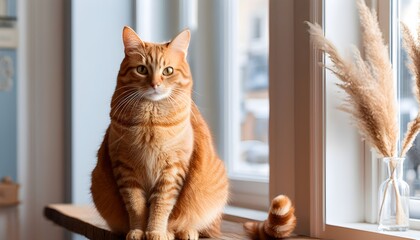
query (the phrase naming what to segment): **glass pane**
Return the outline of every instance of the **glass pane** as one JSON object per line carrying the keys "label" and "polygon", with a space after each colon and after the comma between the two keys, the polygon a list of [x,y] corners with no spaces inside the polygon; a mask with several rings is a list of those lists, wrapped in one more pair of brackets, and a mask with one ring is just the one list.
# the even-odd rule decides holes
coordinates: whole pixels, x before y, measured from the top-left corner
{"label": "glass pane", "polygon": [[[407,68],[407,55],[402,46],[401,34],[397,39],[396,50],[396,66],[397,66],[396,70],[399,86],[400,112],[400,118],[401,140],[406,132],[408,122],[417,116],[418,109],[418,105],[413,94],[413,85],[415,80]],[[419,135],[414,142],[412,147],[407,154],[404,166],[404,178],[410,186],[410,193],[412,197],[420,198],[420,139]],[[397,14],[399,19],[409,26],[413,33],[417,32],[415,30],[418,23],[418,18],[419,0],[400,0],[399,3]],[[398,24],[395,25],[399,28]],[[398,33],[401,31],[395,31]]]}
{"label": "glass pane", "polygon": [[241,127],[237,131],[232,131],[240,136],[232,137],[240,142],[236,148],[236,153],[233,159],[231,174],[236,175],[264,178],[268,178],[268,147],[268,119],[269,115],[268,80],[268,0],[243,0],[233,2],[237,5],[232,8],[237,13],[233,13],[234,45],[233,57],[237,80],[235,82],[238,84],[232,88],[238,88],[235,95],[239,99],[233,100],[238,106],[232,106],[238,110],[233,117],[235,127]]}

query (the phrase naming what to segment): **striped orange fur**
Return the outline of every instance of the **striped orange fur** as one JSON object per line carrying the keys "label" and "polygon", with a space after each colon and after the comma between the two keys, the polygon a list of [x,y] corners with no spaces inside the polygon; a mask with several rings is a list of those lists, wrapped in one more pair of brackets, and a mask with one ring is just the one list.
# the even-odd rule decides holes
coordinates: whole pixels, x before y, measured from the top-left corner
{"label": "striped orange fur", "polygon": [[92,173],[91,191],[93,200],[98,211],[113,231],[126,235],[126,239],[134,240],[143,239],[196,239],[200,236],[207,237],[218,237],[220,233],[220,225],[222,210],[228,199],[228,182],[224,164],[216,154],[209,129],[191,98],[193,83],[189,66],[186,60],[187,51],[191,33],[186,29],[169,42],[160,44],[143,42],[132,29],[125,27],[123,31],[123,40],[125,48],[125,57],[121,64],[116,87],[111,103],[110,114],[111,122],[98,153],[97,165]]}
{"label": "striped orange fur", "polygon": [[280,195],[275,198],[272,201],[269,214],[267,219],[263,222],[248,222],[243,225],[248,235],[251,239],[260,240],[266,240],[284,238],[290,236],[294,229],[296,225],[296,218],[294,214],[294,208],[289,198],[283,195]]}

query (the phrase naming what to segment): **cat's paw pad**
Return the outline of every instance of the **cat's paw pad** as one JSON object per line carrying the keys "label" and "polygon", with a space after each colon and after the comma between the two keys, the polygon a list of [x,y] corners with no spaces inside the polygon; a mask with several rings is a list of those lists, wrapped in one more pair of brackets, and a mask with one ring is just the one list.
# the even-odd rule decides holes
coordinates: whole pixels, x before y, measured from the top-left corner
{"label": "cat's paw pad", "polygon": [[186,240],[195,240],[199,239],[199,235],[198,231],[194,230],[184,230],[186,231],[181,231],[175,234],[177,239]]}
{"label": "cat's paw pad", "polygon": [[150,231],[151,232],[146,232],[146,239],[149,240],[171,240],[175,239],[174,234],[170,233],[171,232],[166,232]]}
{"label": "cat's paw pad", "polygon": [[143,231],[138,229],[133,229],[135,230],[130,230],[128,234],[126,236],[126,240],[140,240],[144,239],[144,233]]}

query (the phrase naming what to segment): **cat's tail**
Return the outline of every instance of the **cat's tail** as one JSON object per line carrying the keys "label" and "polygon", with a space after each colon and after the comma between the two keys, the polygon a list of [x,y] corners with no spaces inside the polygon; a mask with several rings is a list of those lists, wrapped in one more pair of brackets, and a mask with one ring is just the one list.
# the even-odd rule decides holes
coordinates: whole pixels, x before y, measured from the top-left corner
{"label": "cat's tail", "polygon": [[280,195],[275,198],[272,201],[269,214],[267,219],[263,222],[246,222],[244,225],[245,230],[250,238],[257,240],[257,239],[262,240],[282,238],[290,236],[294,229],[297,221],[294,212],[295,210],[290,199],[286,196]]}

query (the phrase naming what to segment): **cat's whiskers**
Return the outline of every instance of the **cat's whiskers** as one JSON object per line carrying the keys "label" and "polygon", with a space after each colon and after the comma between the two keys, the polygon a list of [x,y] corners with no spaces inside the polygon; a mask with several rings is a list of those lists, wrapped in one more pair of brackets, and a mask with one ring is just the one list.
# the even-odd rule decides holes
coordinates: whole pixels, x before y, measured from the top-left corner
{"label": "cat's whiskers", "polygon": [[[113,112],[111,118],[112,119],[120,110],[124,105],[127,100],[128,102],[129,96],[124,96],[124,98],[123,98],[118,102],[117,106],[113,107]],[[134,92],[132,93],[129,95],[134,94]]]}
{"label": "cat's whiskers", "polygon": [[[180,105],[178,101],[177,101],[172,95],[168,97],[168,101],[169,99],[171,103],[174,108],[176,107],[172,104],[175,103],[177,105],[178,109],[183,109]],[[186,102],[182,102],[186,104],[185,105],[189,107],[187,103]],[[194,118],[195,118],[194,114],[191,112]]]}
{"label": "cat's whiskers", "polygon": [[175,101],[178,106],[178,107],[182,109],[181,104],[185,106],[182,107],[190,107],[189,101],[178,96],[178,98],[176,99],[172,97],[174,101]]}
{"label": "cat's whiskers", "polygon": [[131,85],[124,85],[126,86],[121,86],[116,88],[114,91],[117,91],[125,88],[129,88],[136,89],[136,87]]}
{"label": "cat's whiskers", "polygon": [[187,94],[183,91],[179,89],[174,89],[173,91],[177,94],[181,95],[187,99],[190,99],[191,97],[191,96]]}
{"label": "cat's whiskers", "polygon": [[126,107],[130,105],[130,103],[135,97],[136,96],[138,95],[138,92],[135,92],[135,93],[131,95],[121,108],[119,112],[118,118],[116,119],[120,119],[120,115],[122,114],[125,115],[125,109],[128,108]]}
{"label": "cat's whiskers", "polygon": [[127,105],[130,100],[138,94],[139,94],[139,91],[135,91],[129,94],[124,98],[121,101],[116,108],[115,111],[112,116],[113,118],[118,112],[118,118],[116,119],[120,119],[120,116],[124,109]]}
{"label": "cat's whiskers", "polygon": [[[176,90],[178,89],[174,89],[174,94],[170,96],[169,97],[177,104],[178,108],[181,108],[180,103],[178,102],[180,102],[188,106],[186,101],[184,101],[183,97],[178,95]],[[175,99],[173,95],[176,95],[177,97],[177,99]]]}
{"label": "cat's whiskers", "polygon": [[[182,100],[184,104],[188,106],[188,105],[191,105],[191,102],[189,101],[192,101],[190,96],[189,96],[185,93],[182,91],[178,89],[174,89],[173,91],[175,95],[178,95],[178,98],[181,102]],[[190,112],[192,116],[193,116],[195,121],[197,121],[197,119],[191,107],[189,106],[190,108]]]}
{"label": "cat's whiskers", "polygon": [[138,95],[134,98],[136,98],[134,102],[129,104],[132,106],[131,107],[130,111],[133,111],[134,107],[138,106],[138,105],[141,101],[142,100],[143,100],[145,95],[148,93],[144,91],[142,91],[142,93],[139,97]]}
{"label": "cat's whiskers", "polygon": [[186,93],[182,90],[178,89],[174,89],[174,93],[179,95],[182,96],[183,99],[189,100],[191,99],[191,95],[190,95]]}
{"label": "cat's whiskers", "polygon": [[113,115],[112,113],[112,119],[119,110],[121,112],[122,109],[129,100],[130,98],[136,94],[137,94],[138,91],[134,91],[130,93],[125,96],[121,99],[115,108]]}
{"label": "cat's whiskers", "polygon": [[[176,104],[176,103],[172,96],[171,95],[167,97],[167,99],[171,105],[174,109],[176,108],[174,104]],[[179,109],[179,104],[178,107]]]}
{"label": "cat's whiskers", "polygon": [[200,97],[204,96],[193,89],[192,90],[192,94],[193,92],[196,96]]}
{"label": "cat's whiskers", "polygon": [[120,102],[121,104],[121,100],[129,95],[129,94],[137,91],[137,89],[133,88],[129,88],[131,89],[126,90],[118,95],[117,97],[116,95],[115,99],[113,98],[111,102],[113,104],[114,102],[118,102],[117,105],[117,107]]}
{"label": "cat's whiskers", "polygon": [[125,111],[127,111],[128,110],[130,105],[133,101],[137,99],[137,98],[140,94],[140,93],[138,90],[134,95],[133,94],[127,102],[126,102],[124,106],[121,110],[119,114],[117,119],[120,119],[121,114],[125,115]]}
{"label": "cat's whiskers", "polygon": [[[139,91],[136,92],[139,93],[132,97],[132,99],[128,100],[122,110],[121,110],[117,119],[119,119],[121,114],[125,115],[125,113],[124,112],[130,109],[131,111],[132,111],[134,107],[138,105],[144,98],[144,97],[147,93],[144,88],[139,88]],[[128,107],[126,106],[131,106],[131,109]],[[132,103],[134,99],[134,103],[132,105]],[[123,109],[126,108],[125,110]]]}
{"label": "cat's whiskers", "polygon": [[115,99],[113,99],[112,98],[111,103],[117,102],[121,100],[121,98],[125,97],[129,94],[128,93],[136,91],[136,89],[132,88],[127,90],[126,90],[117,96],[116,95]]}

